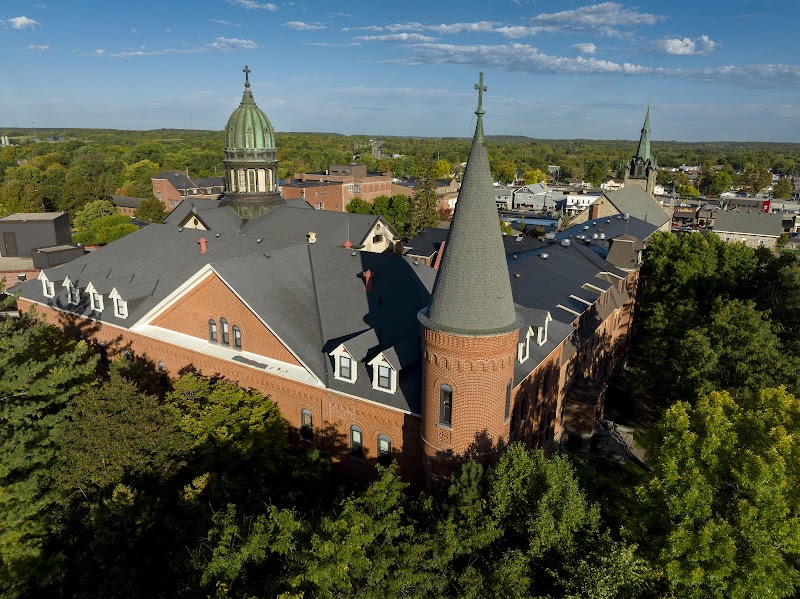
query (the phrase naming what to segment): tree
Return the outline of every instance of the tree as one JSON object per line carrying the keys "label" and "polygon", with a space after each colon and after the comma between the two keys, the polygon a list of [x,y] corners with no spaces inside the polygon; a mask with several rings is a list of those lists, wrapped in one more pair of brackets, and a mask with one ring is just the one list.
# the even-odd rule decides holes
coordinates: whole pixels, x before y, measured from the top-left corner
{"label": "tree", "polygon": [[490,164],[492,176],[495,180],[504,183],[510,183],[514,181],[516,177],[516,167],[514,163],[508,160],[492,160]]}
{"label": "tree", "polygon": [[754,196],[771,182],[771,175],[767,169],[752,163],[748,163],[745,168],[741,181],[749,193]]}
{"label": "tree", "polygon": [[106,245],[138,230],[138,227],[130,222],[130,217],[119,214],[108,216],[103,216],[93,221],[88,227],[82,229],[74,235],[74,240],[84,245]]}
{"label": "tree", "polygon": [[791,177],[782,177],[775,185],[773,191],[773,198],[778,199],[790,199],[794,191],[794,184]]}
{"label": "tree", "polygon": [[126,166],[124,173],[124,184],[117,190],[117,194],[132,197],[139,197],[146,198],[152,196],[152,177],[156,175],[160,169],[159,164],[145,159]]}
{"label": "tree", "polygon": [[435,162],[434,166],[433,173],[434,178],[441,179],[449,179],[452,174],[452,168],[449,162],[443,159],[440,159]]}
{"label": "tree", "polygon": [[411,199],[408,223],[406,233],[409,239],[426,228],[434,225],[437,219],[437,199],[431,159],[423,157],[420,166],[420,174],[415,192]]}
{"label": "tree", "polygon": [[362,214],[372,214],[372,205],[366,201],[356,197],[350,200],[346,206],[346,210],[351,213]]}
{"label": "tree", "polygon": [[167,215],[166,211],[162,202],[154,198],[150,198],[144,200],[138,209],[134,212],[134,216],[138,219],[151,223],[161,223]]}
{"label": "tree", "polygon": [[538,169],[533,169],[525,172],[524,176],[524,180],[525,184],[531,184],[540,183],[546,181],[546,174],[542,171]]}
{"label": "tree", "polygon": [[660,564],[672,594],[686,598],[727,597],[792,597],[800,587],[800,571],[796,568],[800,554],[800,471],[796,468],[800,455],[800,401],[782,389],[765,389],[742,397],[738,403],[727,392],[714,392],[701,398],[694,407],[684,402],[676,403],[667,410],[647,444],[648,463],[653,467],[653,476],[637,490],[647,512],[641,537],[656,562]]}
{"label": "tree", "polygon": [[678,192],[681,197],[697,198],[700,197],[700,193],[698,189],[691,185],[680,185],[678,188]]}
{"label": "tree", "polygon": [[[70,402],[94,383],[97,359],[85,342],[66,339],[61,330],[44,322],[33,310],[18,317],[0,320],[0,448],[0,594],[9,597],[19,596],[48,576],[53,565],[43,548],[53,526],[53,507],[57,497],[50,478],[57,446],[57,435],[69,411]],[[0,309],[7,309],[12,299],[0,301]]]}
{"label": "tree", "polygon": [[117,215],[117,211],[112,202],[105,200],[97,200],[88,203],[80,210],[76,214],[73,220],[73,227],[79,231],[90,228],[93,223],[101,217]]}
{"label": "tree", "polygon": [[731,175],[724,171],[718,171],[713,176],[712,184],[711,185],[706,193],[710,193],[714,195],[719,195],[724,192],[729,191],[732,185]]}

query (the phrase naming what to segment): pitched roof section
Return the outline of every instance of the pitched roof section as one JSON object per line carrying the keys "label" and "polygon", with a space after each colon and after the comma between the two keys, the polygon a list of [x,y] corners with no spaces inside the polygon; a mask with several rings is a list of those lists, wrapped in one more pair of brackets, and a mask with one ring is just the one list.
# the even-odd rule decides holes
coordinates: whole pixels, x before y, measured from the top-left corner
{"label": "pitched roof section", "polygon": [[671,219],[660,203],[655,200],[645,189],[637,185],[632,185],[615,191],[602,192],[621,213],[627,214],[645,222],[653,224],[659,227]]}
{"label": "pitched roof section", "polygon": [[782,215],[778,213],[768,214],[760,211],[754,212],[741,212],[733,210],[718,210],[716,215],[713,227],[714,232],[727,232],[778,237],[782,232]]}
{"label": "pitched roof section", "polygon": [[519,327],[514,307],[496,205],[492,199],[494,195],[482,120],[483,111],[479,101],[476,130],[447,240],[427,315],[421,315],[422,321],[428,328],[465,335],[493,335],[511,331]]}

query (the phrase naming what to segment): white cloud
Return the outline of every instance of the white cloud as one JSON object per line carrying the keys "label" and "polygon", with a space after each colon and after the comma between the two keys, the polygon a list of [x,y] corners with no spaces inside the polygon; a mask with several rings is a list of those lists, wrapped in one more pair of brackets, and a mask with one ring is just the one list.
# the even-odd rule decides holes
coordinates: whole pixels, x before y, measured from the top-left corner
{"label": "white cloud", "polygon": [[370,36],[360,36],[354,37],[355,41],[395,42],[410,42],[414,43],[427,42],[431,42],[435,41],[435,38],[415,33],[398,33],[392,34]]}
{"label": "white cloud", "polygon": [[43,53],[52,51],[52,48],[48,45],[36,45],[32,44],[27,46],[26,45],[26,49],[32,51],[38,52],[42,52]]}
{"label": "white cloud", "polygon": [[225,20],[217,19],[209,19],[209,22],[226,26],[240,27],[242,25],[241,24]]}
{"label": "white cloud", "polygon": [[529,45],[519,43],[500,45],[465,45],[423,43],[407,46],[413,50],[413,56],[392,62],[414,65],[431,64],[457,64],[516,72],[576,75],[598,74],[635,76],[643,75],[748,86],[760,86],[778,88],[795,88],[800,86],[800,65],[772,64],[760,64],[687,69],[667,67],[652,67],[630,63],[622,63],[580,56],[574,58],[548,55]]}
{"label": "white cloud", "polygon": [[533,17],[532,21],[539,23],[546,23],[585,28],[630,26],[643,25],[653,25],[668,17],[646,13],[640,13],[633,9],[623,8],[622,4],[615,2],[602,3],[554,13],[543,13]]}
{"label": "white cloud", "polygon": [[317,42],[304,42],[303,45],[313,46],[320,47],[356,47],[361,46],[361,42],[343,43]]}
{"label": "white cloud", "polygon": [[25,16],[20,16],[18,17],[14,17],[7,20],[6,23],[10,24],[10,28],[15,29],[34,29],[42,24],[38,22]]}
{"label": "white cloud", "polygon": [[291,21],[283,24],[295,30],[302,31],[321,30],[326,28],[325,24],[317,23],[309,23],[298,21]]}
{"label": "white cloud", "polygon": [[464,32],[469,33],[492,32],[499,23],[487,21],[479,21],[481,22],[444,24],[436,25],[431,25],[425,26],[425,30],[437,32],[443,34],[456,34]]}
{"label": "white cloud", "polygon": [[[114,58],[128,58],[154,56],[188,54],[194,54],[210,52],[220,52],[238,50],[250,50],[258,48],[258,44],[252,40],[232,38],[218,37],[213,41],[202,46],[181,49],[173,48],[167,48],[155,50],[147,50],[143,48],[135,51],[124,51],[114,52],[108,55]],[[91,54],[100,56],[105,54],[105,50],[96,50]]]}
{"label": "white cloud", "polygon": [[596,45],[593,43],[578,43],[570,46],[577,51],[583,54],[588,54],[592,55],[596,53],[597,49]]}
{"label": "white cloud", "polygon": [[682,39],[677,38],[656,40],[652,43],[653,48],[658,51],[673,55],[687,55],[710,54],[715,48],[717,44],[706,35],[703,35],[698,38],[694,39],[686,37]]}
{"label": "white cloud", "polygon": [[42,10],[47,10],[47,5],[43,3],[37,3],[33,5],[33,6]]}
{"label": "white cloud", "polygon": [[243,8],[247,10],[254,10],[263,9],[272,12],[278,11],[278,7],[272,3],[260,4],[252,0],[226,0],[229,4]]}
{"label": "white cloud", "polygon": [[102,56],[106,54],[106,50],[102,48],[98,48],[91,52],[92,57],[93,56]]}
{"label": "white cloud", "polygon": [[362,26],[358,27],[347,27],[340,29],[345,32],[358,31],[363,31],[380,32],[385,29],[381,26]]}

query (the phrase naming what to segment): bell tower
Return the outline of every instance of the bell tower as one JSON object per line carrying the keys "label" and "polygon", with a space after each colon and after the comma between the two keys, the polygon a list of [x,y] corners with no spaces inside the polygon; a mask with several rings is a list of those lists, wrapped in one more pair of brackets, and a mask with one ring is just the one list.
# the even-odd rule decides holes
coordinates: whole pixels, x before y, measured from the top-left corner
{"label": "bell tower", "polygon": [[650,194],[654,196],[657,172],[655,161],[651,156],[650,145],[650,107],[648,103],[648,106],[645,119],[636,153],[626,167],[624,175],[624,186],[638,185],[642,187]]}
{"label": "bell tower", "polygon": [[521,322],[515,311],[504,249],[492,187],[492,181],[483,126],[483,73],[476,87],[478,93],[477,124],[466,168],[429,306],[419,313],[423,359],[421,440],[425,459],[426,486],[430,489],[448,478],[466,456],[490,461],[509,439],[509,414],[506,406],[513,384],[514,361]]}

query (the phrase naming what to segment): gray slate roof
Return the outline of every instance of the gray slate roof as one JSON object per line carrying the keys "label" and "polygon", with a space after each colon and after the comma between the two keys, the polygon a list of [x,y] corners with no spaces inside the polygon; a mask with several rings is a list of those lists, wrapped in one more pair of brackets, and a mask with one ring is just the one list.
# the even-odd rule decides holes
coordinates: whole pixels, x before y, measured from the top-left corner
{"label": "gray slate roof", "polygon": [[611,202],[617,208],[620,213],[626,213],[643,221],[660,226],[669,221],[670,217],[659,202],[658,202],[640,186],[636,185],[631,185],[622,189],[613,191],[602,192]]}
{"label": "gray slate roof", "polygon": [[138,209],[145,200],[144,198],[126,197],[128,196],[111,195],[112,203],[116,206],[123,207],[134,208]]}
{"label": "gray slate roof", "polygon": [[166,180],[174,187],[178,190],[193,189],[197,188],[197,186],[183,171],[164,171],[151,178],[156,179]]}
{"label": "gray slate roof", "polygon": [[476,130],[442,258],[425,324],[435,329],[462,334],[493,334],[513,330],[517,324],[507,270],[499,219],[496,207],[486,144],[483,138],[481,114],[479,114]]}
{"label": "gray slate roof", "polygon": [[713,228],[714,232],[728,232],[778,237],[782,232],[782,214],[764,213],[760,211],[746,212],[731,210],[719,210],[716,214]]}

